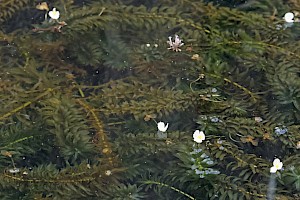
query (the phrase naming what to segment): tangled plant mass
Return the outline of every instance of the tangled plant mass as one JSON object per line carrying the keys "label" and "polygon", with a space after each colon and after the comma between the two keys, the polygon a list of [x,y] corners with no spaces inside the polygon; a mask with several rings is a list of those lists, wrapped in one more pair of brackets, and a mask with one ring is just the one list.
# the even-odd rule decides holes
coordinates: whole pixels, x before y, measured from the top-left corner
{"label": "tangled plant mass", "polygon": [[300,158],[299,154],[300,138],[299,126],[300,122],[299,39],[298,13],[300,6],[297,1],[268,0],[235,1],[234,6],[226,1],[200,1],[196,0],[170,1],[107,0],[71,1],[54,0],[37,3],[27,0],[0,0],[0,92],[1,96],[0,111],[0,199],[168,199],[240,200],[266,199],[271,184],[275,199],[299,199]]}

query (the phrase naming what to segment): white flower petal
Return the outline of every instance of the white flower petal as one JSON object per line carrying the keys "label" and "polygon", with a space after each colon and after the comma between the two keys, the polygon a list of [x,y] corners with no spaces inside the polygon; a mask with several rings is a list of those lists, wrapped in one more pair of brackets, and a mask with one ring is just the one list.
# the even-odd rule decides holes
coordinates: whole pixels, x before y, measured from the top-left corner
{"label": "white flower petal", "polygon": [[281,162],[279,163],[275,163],[277,164],[273,166],[276,167],[277,170],[281,170],[283,166],[283,163]]}
{"label": "white flower petal", "polygon": [[166,132],[167,128],[168,130],[168,125],[169,125],[167,122],[166,126],[164,122],[158,122],[157,125],[158,130],[162,132]]}
{"label": "white flower petal", "polygon": [[277,169],[276,167],[272,166],[270,169],[270,173],[276,173]]}
{"label": "white flower petal", "polygon": [[274,158],[273,165],[274,166],[278,163],[280,163],[280,159],[276,158],[275,160]]}
{"label": "white flower petal", "polygon": [[9,169],[8,171],[13,174],[21,172],[20,171],[20,169],[18,168],[12,168],[14,169]]}
{"label": "white flower petal", "polygon": [[48,11],[50,12],[48,13],[51,18],[55,20],[59,19],[60,13],[60,12],[55,9],[57,8],[53,8],[53,10],[52,11]]}
{"label": "white flower petal", "polygon": [[285,14],[284,17],[283,17],[286,22],[290,23],[294,22],[294,14],[291,12],[289,12]]}
{"label": "white flower petal", "polygon": [[277,170],[278,170],[282,169],[283,165],[283,163],[279,160],[281,159],[276,158],[275,160],[274,158],[273,164],[274,168],[275,166]]}
{"label": "white flower petal", "polygon": [[274,166],[278,169],[276,170],[281,170],[283,166],[283,165],[282,161],[281,163],[279,163],[276,165]]}

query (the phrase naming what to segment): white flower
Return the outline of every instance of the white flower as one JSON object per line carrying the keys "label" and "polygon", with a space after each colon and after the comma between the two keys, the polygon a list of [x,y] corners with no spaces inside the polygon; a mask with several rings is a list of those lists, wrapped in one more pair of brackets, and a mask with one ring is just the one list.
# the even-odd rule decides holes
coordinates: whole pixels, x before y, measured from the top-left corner
{"label": "white flower", "polygon": [[9,169],[8,171],[13,174],[19,173],[20,171],[20,169],[18,168],[12,168],[14,169]]}
{"label": "white flower", "polygon": [[260,117],[254,117],[254,120],[257,122],[262,122],[264,120]]}
{"label": "white flower", "polygon": [[53,10],[52,11],[48,11],[50,12],[48,13],[51,18],[52,19],[56,20],[59,19],[60,13],[60,12],[55,9],[57,8],[53,8]]}
{"label": "white flower", "polygon": [[178,37],[180,36],[176,35],[175,34],[175,38],[173,43],[172,38],[173,37],[169,36],[169,41],[166,42],[171,46],[167,49],[169,49],[177,52],[180,51],[182,50],[178,47],[184,46],[183,45],[185,44],[181,42],[183,41]]}
{"label": "white flower", "polygon": [[157,125],[158,130],[162,132],[166,132],[167,128],[168,130],[168,125],[169,125],[167,122],[166,126],[164,122],[158,122]]}
{"label": "white flower", "polygon": [[294,14],[295,13],[289,12],[285,14],[283,18],[284,18],[284,19],[287,23],[291,23],[294,22]]}
{"label": "white flower", "polygon": [[281,159],[276,158],[273,162],[273,166],[276,167],[277,171],[278,170],[282,169],[283,165],[283,163],[279,160]]}
{"label": "white flower", "polygon": [[105,175],[110,176],[112,173],[112,171],[110,170],[106,170],[105,173]]}
{"label": "white flower", "polygon": [[283,163],[279,160],[281,159],[276,158],[275,160],[274,158],[273,165],[270,169],[270,173],[275,173],[278,171],[276,170],[281,170],[283,166]]}
{"label": "white flower", "polygon": [[203,131],[196,130],[193,135],[194,141],[198,143],[202,143],[203,140],[205,140],[205,135]]}

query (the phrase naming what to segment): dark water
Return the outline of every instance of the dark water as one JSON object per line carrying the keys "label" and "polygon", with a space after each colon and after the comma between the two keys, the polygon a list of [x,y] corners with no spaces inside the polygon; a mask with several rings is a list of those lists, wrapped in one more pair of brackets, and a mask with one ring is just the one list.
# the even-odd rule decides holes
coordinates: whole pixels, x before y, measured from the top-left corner
{"label": "dark water", "polygon": [[0,199],[150,199],[219,199],[223,200],[248,199],[300,199],[300,130],[299,34],[300,4],[295,1],[250,1],[205,1],[181,0],[175,1],[163,0],[78,1],[64,0],[47,2],[26,0],[0,0],[0,7],[0,171]]}

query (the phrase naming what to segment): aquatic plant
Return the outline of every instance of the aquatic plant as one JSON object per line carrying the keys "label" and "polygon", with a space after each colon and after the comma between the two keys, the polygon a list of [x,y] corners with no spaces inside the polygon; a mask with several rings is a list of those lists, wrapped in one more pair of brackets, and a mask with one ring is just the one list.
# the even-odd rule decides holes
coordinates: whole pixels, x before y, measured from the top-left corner
{"label": "aquatic plant", "polygon": [[297,33],[300,23],[295,23],[289,28],[282,18],[286,12],[296,12],[300,7],[295,1],[291,1],[279,10],[270,12],[269,8],[285,4],[282,0],[271,1],[267,0],[246,2],[238,0],[238,8],[222,7],[207,1],[185,0],[174,1],[102,0],[75,1],[65,0],[36,3],[30,0],[2,0],[0,7],[0,101],[0,199],[7,199],[222,199],[266,199],[267,195],[279,199],[300,199],[299,166],[300,117],[299,44]]}

